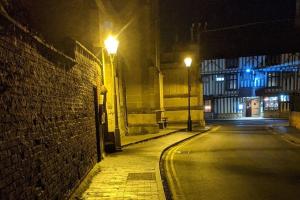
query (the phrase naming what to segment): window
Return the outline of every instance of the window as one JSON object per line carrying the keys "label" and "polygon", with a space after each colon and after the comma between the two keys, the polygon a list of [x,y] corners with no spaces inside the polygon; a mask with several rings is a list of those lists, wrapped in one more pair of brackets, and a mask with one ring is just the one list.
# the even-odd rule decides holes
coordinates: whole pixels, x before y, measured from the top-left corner
{"label": "window", "polygon": [[228,90],[232,90],[237,89],[237,75],[235,74],[227,74],[226,77],[226,89]]}
{"label": "window", "polygon": [[280,75],[279,73],[275,72],[269,72],[267,78],[268,76],[267,87],[279,87]]}
{"label": "window", "polygon": [[225,62],[225,68],[238,68],[239,66],[239,59],[238,58],[235,58],[231,59],[226,59]]}
{"label": "window", "polygon": [[265,97],[264,100],[265,105],[264,107],[266,111],[274,111],[278,110],[278,97]]}
{"label": "window", "polygon": [[207,112],[211,112],[212,111],[211,106],[211,100],[205,100],[204,111]]}
{"label": "window", "polygon": [[265,59],[265,65],[268,66],[276,65],[281,64],[281,55],[267,55]]}
{"label": "window", "polygon": [[238,106],[238,108],[239,110],[243,110],[244,106],[244,105],[240,103]]}
{"label": "window", "polygon": [[295,76],[294,72],[283,72],[282,77],[283,75],[283,82],[282,86],[287,90],[291,90],[293,84],[294,78],[294,74]]}
{"label": "window", "polygon": [[289,99],[289,95],[281,95],[280,97],[280,101],[283,102],[289,102],[290,100]]}
{"label": "window", "polygon": [[252,87],[253,85],[254,80],[254,76],[253,73],[249,73],[245,72],[243,73],[241,73],[240,76],[240,85],[241,83],[240,87],[243,88]]}
{"label": "window", "polygon": [[224,75],[216,75],[216,81],[219,82],[224,81],[225,80]]}
{"label": "window", "polygon": [[202,76],[202,82],[205,83],[209,83],[210,77],[208,76]]}

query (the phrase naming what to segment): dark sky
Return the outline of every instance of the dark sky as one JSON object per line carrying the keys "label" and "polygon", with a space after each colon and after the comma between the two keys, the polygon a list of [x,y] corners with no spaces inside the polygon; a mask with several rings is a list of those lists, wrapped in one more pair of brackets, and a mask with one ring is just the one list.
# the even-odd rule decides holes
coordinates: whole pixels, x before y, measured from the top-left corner
{"label": "dark sky", "polygon": [[[192,23],[205,22],[209,25],[206,27],[210,30],[237,25],[260,22],[273,22],[244,28],[233,29],[228,31],[220,31],[203,35],[203,38],[209,38],[210,43],[221,43],[231,37],[231,42],[238,48],[240,42],[243,42],[239,35],[247,36],[244,41],[252,42],[256,40],[260,41],[261,37],[268,37],[271,33],[274,35],[288,31],[288,33],[293,26],[293,20],[295,13],[295,4],[296,0],[161,0],[161,41],[163,49],[170,47],[174,41],[177,34],[180,41],[185,41],[189,39],[189,29]],[[289,20],[291,21],[276,22],[279,20]],[[236,39],[231,35],[237,35]],[[278,40],[279,38],[275,36],[275,40]]]}

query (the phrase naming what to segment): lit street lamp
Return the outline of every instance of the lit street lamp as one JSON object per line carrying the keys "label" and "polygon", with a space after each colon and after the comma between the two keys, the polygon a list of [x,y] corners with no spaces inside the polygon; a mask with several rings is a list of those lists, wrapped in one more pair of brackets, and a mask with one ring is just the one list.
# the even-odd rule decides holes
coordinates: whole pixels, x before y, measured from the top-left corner
{"label": "lit street lamp", "polygon": [[192,131],[192,123],[190,109],[190,96],[191,90],[190,75],[190,68],[192,64],[192,58],[190,57],[186,57],[184,60],[185,66],[187,67],[188,71],[188,114],[187,129],[188,131]]}
{"label": "lit street lamp", "polygon": [[113,56],[117,53],[118,45],[119,47],[119,42],[115,37],[111,36],[110,36],[103,42],[105,43],[105,47],[107,50],[110,56],[112,55]]}
{"label": "lit street lamp", "polygon": [[117,94],[118,96],[117,87],[116,70],[114,66],[114,58],[117,53],[118,45],[119,47],[119,42],[115,37],[111,36],[109,36],[104,42],[105,46],[110,58],[112,74],[112,77],[114,81],[114,105],[115,111],[114,109],[115,117],[115,133],[114,131],[115,137],[115,145],[116,151],[120,151],[121,149],[121,144],[120,135],[118,115],[118,99]]}

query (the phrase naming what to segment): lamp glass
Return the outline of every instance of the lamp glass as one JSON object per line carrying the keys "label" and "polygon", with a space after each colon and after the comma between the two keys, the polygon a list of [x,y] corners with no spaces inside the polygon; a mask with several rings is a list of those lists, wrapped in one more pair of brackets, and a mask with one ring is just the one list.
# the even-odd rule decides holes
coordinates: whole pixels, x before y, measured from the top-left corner
{"label": "lamp glass", "polygon": [[187,56],[184,60],[184,62],[186,66],[187,67],[191,67],[192,62],[192,58],[188,57]]}
{"label": "lamp glass", "polygon": [[110,36],[104,41],[105,45],[105,46],[109,54],[115,54],[117,53],[118,45],[119,47],[119,42],[115,37],[111,36]]}

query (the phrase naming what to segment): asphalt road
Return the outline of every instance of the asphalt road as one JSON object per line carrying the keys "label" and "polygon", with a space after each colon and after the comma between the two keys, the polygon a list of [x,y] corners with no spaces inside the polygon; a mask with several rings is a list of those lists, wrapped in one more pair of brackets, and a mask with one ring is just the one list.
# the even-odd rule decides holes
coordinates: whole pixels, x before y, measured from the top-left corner
{"label": "asphalt road", "polygon": [[242,121],[222,122],[220,121],[214,124],[222,124],[210,132],[200,135],[189,141],[174,147],[165,154],[164,166],[167,172],[167,178],[173,195],[173,199],[202,200],[214,200],[218,199],[227,200],[257,200],[269,200],[283,199],[285,200],[300,199],[300,147],[283,140],[282,138],[268,130],[265,126],[271,123],[284,123],[281,121],[271,120],[269,121],[259,120],[257,121]]}

